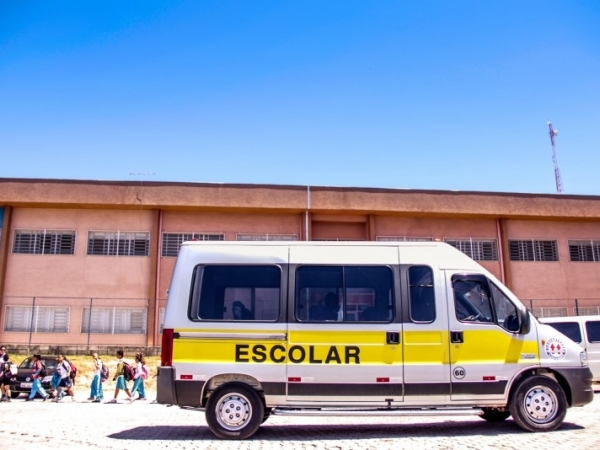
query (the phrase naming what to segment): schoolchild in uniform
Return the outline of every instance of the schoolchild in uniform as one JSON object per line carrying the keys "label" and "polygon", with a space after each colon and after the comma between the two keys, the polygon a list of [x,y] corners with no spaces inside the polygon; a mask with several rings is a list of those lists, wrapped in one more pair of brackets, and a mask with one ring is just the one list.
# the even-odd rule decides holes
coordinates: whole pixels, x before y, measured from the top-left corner
{"label": "schoolchild in uniform", "polygon": [[127,381],[125,378],[125,363],[123,359],[124,354],[122,350],[118,350],[116,356],[118,361],[117,366],[113,380],[116,381],[116,386],[114,394],[114,398],[105,403],[117,403],[117,397],[120,390],[124,390],[128,397],[129,403],[133,403],[133,398],[127,386]]}
{"label": "schoolchild in uniform", "polygon": [[38,392],[45,402],[50,396],[46,392],[42,386],[41,382],[43,378],[43,373],[44,367],[41,361],[41,355],[35,353],[33,356],[34,361],[32,367],[32,375],[33,381],[31,391],[29,397],[26,401],[33,401]]}
{"label": "schoolchild in uniform", "polygon": [[138,353],[135,357],[136,365],[133,387],[131,391],[132,398],[137,391],[139,393],[137,400],[146,400],[146,396],[145,392],[144,381],[147,377],[148,372],[144,357],[142,353]]}

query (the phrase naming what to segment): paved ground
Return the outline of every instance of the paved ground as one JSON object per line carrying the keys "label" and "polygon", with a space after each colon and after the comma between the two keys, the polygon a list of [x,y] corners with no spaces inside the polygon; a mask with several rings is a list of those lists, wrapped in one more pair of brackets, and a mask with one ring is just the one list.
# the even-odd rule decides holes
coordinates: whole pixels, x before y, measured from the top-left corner
{"label": "paved ground", "polygon": [[23,398],[0,404],[2,423],[0,430],[0,442],[3,448],[24,448],[33,446],[46,449],[71,448],[114,449],[278,449],[417,449],[516,449],[539,450],[574,449],[582,450],[600,449],[600,392],[596,391],[596,401],[584,407],[569,410],[564,424],[559,430],[549,433],[530,433],[522,431],[510,419],[500,424],[490,424],[477,417],[460,417],[438,416],[429,417],[329,418],[325,417],[297,418],[282,416],[272,416],[249,441],[221,441],[214,438],[207,426],[202,412],[142,402],[131,404],[95,404],[83,402],[72,403],[25,402]]}

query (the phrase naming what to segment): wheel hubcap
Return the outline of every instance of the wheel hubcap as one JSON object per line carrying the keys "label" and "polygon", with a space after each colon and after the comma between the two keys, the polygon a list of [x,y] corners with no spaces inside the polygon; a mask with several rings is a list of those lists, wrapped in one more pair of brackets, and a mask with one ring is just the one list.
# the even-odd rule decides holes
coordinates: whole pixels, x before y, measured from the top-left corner
{"label": "wheel hubcap", "polygon": [[530,390],[525,397],[524,402],[525,410],[532,421],[542,424],[551,421],[556,415],[558,401],[553,391],[541,386],[537,386]]}
{"label": "wheel hubcap", "polygon": [[220,400],[216,407],[216,417],[221,426],[231,431],[235,431],[244,427],[251,416],[252,410],[248,399],[242,395],[238,394],[229,394]]}

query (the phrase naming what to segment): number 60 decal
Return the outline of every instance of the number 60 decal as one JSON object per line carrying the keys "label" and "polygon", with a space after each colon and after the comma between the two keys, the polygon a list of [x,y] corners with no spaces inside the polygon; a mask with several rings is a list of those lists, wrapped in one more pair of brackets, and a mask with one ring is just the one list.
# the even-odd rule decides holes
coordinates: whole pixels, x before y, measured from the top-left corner
{"label": "number 60 decal", "polygon": [[464,378],[466,374],[466,370],[462,367],[459,366],[459,367],[454,368],[453,373],[454,377],[457,379],[462,379]]}

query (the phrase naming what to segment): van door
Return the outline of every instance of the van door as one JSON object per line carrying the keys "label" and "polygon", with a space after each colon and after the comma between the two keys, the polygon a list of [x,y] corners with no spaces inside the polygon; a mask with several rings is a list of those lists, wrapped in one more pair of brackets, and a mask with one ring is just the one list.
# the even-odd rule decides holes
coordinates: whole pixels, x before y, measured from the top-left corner
{"label": "van door", "polygon": [[600,320],[597,315],[593,318],[586,319],[584,324],[586,340],[586,347],[588,355],[588,360],[590,369],[593,375],[593,382],[600,382]]}
{"label": "van door", "polygon": [[405,403],[418,405],[427,404],[444,404],[448,401],[451,389],[448,368],[449,361],[448,338],[448,324],[446,302],[445,280],[443,273],[431,266],[423,265],[401,265],[403,296],[406,301],[403,305],[404,322],[403,329],[404,377],[405,389]]}
{"label": "van door", "polygon": [[539,357],[536,340],[526,335],[519,334],[519,324],[517,308],[503,291],[482,274],[468,274],[451,271],[446,271],[446,281],[448,296],[451,394],[451,400],[470,400],[475,399],[504,400],[509,380],[524,367],[533,365]]}
{"label": "van door", "polygon": [[289,403],[302,404],[320,402],[354,404],[375,402],[392,405],[403,401],[402,347],[400,340],[402,333],[402,324],[396,321],[395,288],[398,284],[398,247],[333,246],[290,247],[289,312],[287,374],[287,398]]}

